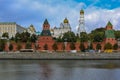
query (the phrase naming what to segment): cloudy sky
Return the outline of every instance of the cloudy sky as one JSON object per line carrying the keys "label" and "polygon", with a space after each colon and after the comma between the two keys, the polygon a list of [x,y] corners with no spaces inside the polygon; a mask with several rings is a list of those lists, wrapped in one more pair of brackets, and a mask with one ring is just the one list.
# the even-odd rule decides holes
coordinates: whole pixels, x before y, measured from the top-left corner
{"label": "cloudy sky", "polygon": [[81,9],[84,9],[85,13],[85,20],[86,30],[89,31],[90,31],[98,27],[105,27],[108,21],[111,21],[114,26],[114,29],[119,29],[120,31],[120,0],[0,0],[0,22],[16,22],[16,23],[21,25],[25,27],[27,27],[31,24],[33,24],[38,32],[42,30],[42,25],[45,19],[46,18],[47,18],[52,28],[55,26],[59,27],[61,22],[63,22],[64,18],[66,17],[68,18],[71,25],[73,31],[75,32],[76,30],[76,26],[78,25],[78,21],[80,16],[79,13]]}

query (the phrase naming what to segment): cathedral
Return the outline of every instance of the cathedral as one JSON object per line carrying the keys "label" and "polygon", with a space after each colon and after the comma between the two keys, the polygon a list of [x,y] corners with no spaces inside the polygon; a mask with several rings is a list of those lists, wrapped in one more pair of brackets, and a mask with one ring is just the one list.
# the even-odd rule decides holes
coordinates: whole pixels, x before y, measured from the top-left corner
{"label": "cathedral", "polygon": [[71,31],[71,27],[67,18],[65,18],[63,22],[64,23],[61,23],[59,28],[55,27],[52,29],[51,28],[51,32],[52,36],[56,38],[64,36],[63,35],[63,34],[69,31]]}

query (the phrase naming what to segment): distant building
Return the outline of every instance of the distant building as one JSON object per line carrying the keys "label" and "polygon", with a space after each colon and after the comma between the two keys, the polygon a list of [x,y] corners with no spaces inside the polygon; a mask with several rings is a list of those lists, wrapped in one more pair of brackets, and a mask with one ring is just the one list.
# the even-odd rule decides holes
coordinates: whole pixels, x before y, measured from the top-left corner
{"label": "distant building", "polygon": [[17,22],[0,22],[0,37],[2,37],[2,34],[7,32],[9,34],[9,38],[14,37],[17,32],[21,33],[25,31],[27,29],[17,24],[15,23]]}
{"label": "distant building", "polygon": [[31,23],[30,27],[27,28],[27,32],[29,32],[32,36],[32,34],[36,34],[36,31],[33,25]]}
{"label": "distant building", "polygon": [[51,28],[51,32],[52,36],[57,38],[61,36],[63,36],[63,34],[69,31],[71,31],[71,27],[67,18],[65,18],[63,22],[64,23],[61,23],[59,28],[55,27],[52,29]]}

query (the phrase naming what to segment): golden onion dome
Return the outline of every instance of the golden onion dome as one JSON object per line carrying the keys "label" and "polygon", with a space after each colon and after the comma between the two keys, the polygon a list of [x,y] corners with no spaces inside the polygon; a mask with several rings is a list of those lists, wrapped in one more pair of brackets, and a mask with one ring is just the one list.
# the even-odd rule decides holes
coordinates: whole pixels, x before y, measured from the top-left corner
{"label": "golden onion dome", "polygon": [[69,23],[68,19],[66,17],[64,20],[64,23]]}
{"label": "golden onion dome", "polygon": [[80,14],[84,14],[84,10],[82,8],[80,11]]}

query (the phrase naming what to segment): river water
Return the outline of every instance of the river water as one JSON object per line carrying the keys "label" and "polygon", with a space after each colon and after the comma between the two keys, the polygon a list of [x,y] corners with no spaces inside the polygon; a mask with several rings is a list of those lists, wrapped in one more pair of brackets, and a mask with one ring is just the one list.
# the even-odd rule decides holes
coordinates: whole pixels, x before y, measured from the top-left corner
{"label": "river water", "polygon": [[118,60],[0,60],[0,80],[120,80],[120,61]]}

